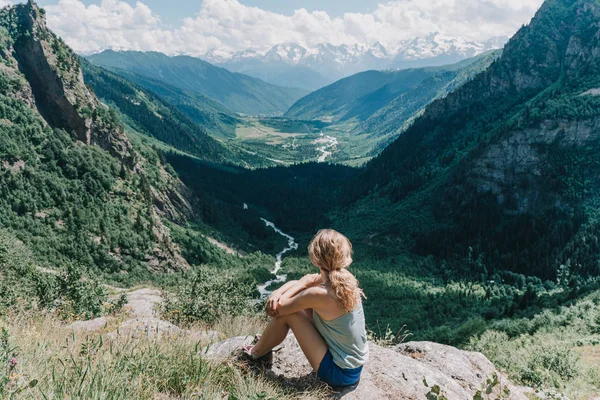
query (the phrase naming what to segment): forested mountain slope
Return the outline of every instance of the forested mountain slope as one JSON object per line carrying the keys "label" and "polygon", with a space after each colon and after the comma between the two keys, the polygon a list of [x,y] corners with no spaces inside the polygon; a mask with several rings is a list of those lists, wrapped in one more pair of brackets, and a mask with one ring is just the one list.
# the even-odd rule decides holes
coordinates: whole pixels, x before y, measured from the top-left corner
{"label": "forested mountain slope", "polygon": [[299,89],[280,87],[243,74],[233,73],[223,68],[219,68],[199,59],[186,56],[169,57],[161,53],[128,51],[118,52],[108,50],[88,57],[91,62],[98,65],[110,68],[118,74],[122,71],[130,72],[150,78],[158,80],[181,89],[201,94],[218,101],[235,112],[254,115],[261,114],[274,114],[284,112],[297,100],[307,92]]}
{"label": "forested mountain slope", "polygon": [[192,121],[173,106],[167,103],[152,93],[140,88],[115,74],[82,60],[81,64],[85,83],[94,90],[95,94],[106,103],[118,110],[127,117],[127,122],[137,131],[151,137],[155,138],[168,145],[204,160],[216,162],[236,162],[233,153],[209,136],[202,126]]}
{"label": "forested mountain slope", "polygon": [[[341,80],[310,94],[296,102],[286,113],[286,117],[308,120],[317,119],[337,123],[352,121],[364,122],[373,117],[382,118],[377,114],[386,113],[386,108],[407,108],[411,110],[415,108],[410,102],[415,101],[424,106],[434,99],[435,93],[445,87],[456,87],[463,83],[471,76],[487,67],[495,57],[487,53],[486,55],[464,61],[458,64],[441,67],[382,71],[369,71],[357,74]],[[361,126],[361,130],[369,126]],[[372,132],[365,130],[368,134]]]}
{"label": "forested mountain slope", "polygon": [[356,112],[352,112],[352,105],[366,96],[378,92],[379,96],[375,99],[378,103],[369,108],[376,109],[400,93],[409,89],[432,74],[432,70],[422,69],[413,70],[393,71],[367,71],[343,79],[316,91],[297,101],[286,113],[286,117],[305,120],[320,119],[325,121],[338,122],[356,116]]}
{"label": "forested mountain slope", "polygon": [[[504,269],[554,279],[561,270],[582,276],[600,275],[598,256],[598,188],[600,176],[600,99],[597,95],[600,80],[598,52],[600,48],[600,3],[587,0],[547,0],[529,25],[522,28],[506,46],[501,57],[484,72],[446,97],[431,104],[413,126],[366,167],[363,176],[348,186],[349,199],[362,199],[350,207],[343,226],[363,235],[373,235],[406,243],[417,253],[435,255],[462,269],[474,268],[485,275]],[[470,247],[480,262],[470,268],[462,260]]]}
{"label": "forested mountain slope", "polygon": [[[227,138],[235,136],[235,129],[240,120],[235,112],[229,109],[222,104],[203,95],[167,84],[160,80],[151,78],[138,74],[122,70],[120,70],[118,76],[125,80],[149,91],[176,108],[194,122],[201,125],[208,133],[218,138]],[[88,62],[82,63],[84,71],[92,70],[92,64]],[[103,68],[104,75],[111,72]]]}
{"label": "forested mountain slope", "polygon": [[392,100],[386,105],[370,115],[354,128],[353,132],[357,134],[363,133],[372,136],[394,138],[405,130],[421,113],[430,102],[444,97],[489,67],[501,54],[501,50],[487,53],[474,59],[469,59],[451,66],[443,67],[447,69],[435,73],[430,77],[420,82],[407,91],[403,92]]}
{"label": "forested mountain slope", "polygon": [[77,56],[56,36],[46,28],[44,11],[33,2],[0,10],[0,226],[4,232],[21,240],[32,252],[39,265],[55,267],[72,263],[79,264],[117,279],[125,278],[132,282],[147,275],[149,271],[181,270],[189,268],[164,225],[162,217],[183,223],[193,212],[182,193],[183,185],[165,171],[157,156],[150,151],[143,155],[131,145],[112,111],[102,104],[84,84]]}

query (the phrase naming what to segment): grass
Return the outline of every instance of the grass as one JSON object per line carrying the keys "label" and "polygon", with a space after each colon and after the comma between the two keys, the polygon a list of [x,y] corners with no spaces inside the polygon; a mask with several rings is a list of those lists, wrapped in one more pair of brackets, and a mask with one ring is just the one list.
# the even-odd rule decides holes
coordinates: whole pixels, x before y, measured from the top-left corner
{"label": "grass", "polygon": [[600,290],[571,305],[552,311],[545,311],[531,319],[532,323],[543,322],[538,330],[532,334],[524,334],[512,337],[501,331],[490,330],[479,337],[473,338],[467,347],[472,350],[481,351],[499,368],[505,371],[513,380],[532,387],[553,388],[574,400],[586,400],[598,395],[600,384],[600,314],[597,307],[600,302]]}
{"label": "grass", "polygon": [[[156,339],[111,339],[103,333],[87,334],[74,333],[50,315],[22,313],[0,320],[0,327],[6,334],[6,352],[15,357],[16,366],[5,365],[6,376],[0,398],[36,399],[199,399],[270,399],[313,398],[320,397],[319,393],[294,394],[278,385],[259,376],[245,372],[232,363],[216,363],[204,358],[202,350],[209,342],[196,342],[185,336],[167,337]],[[215,328],[227,337],[255,333],[263,328],[264,322],[257,317],[223,319]]]}
{"label": "grass", "polygon": [[234,144],[254,154],[277,163],[289,165],[299,163],[317,161],[321,153],[316,150],[319,146],[314,143],[321,133],[335,137],[339,144],[333,155],[327,158],[326,162],[333,162],[355,167],[360,166],[372,158],[382,139],[365,135],[358,135],[350,133],[355,126],[352,122],[331,126],[315,121],[297,121],[288,119],[272,118],[256,119],[247,119],[236,127],[236,138],[228,141],[228,145]]}

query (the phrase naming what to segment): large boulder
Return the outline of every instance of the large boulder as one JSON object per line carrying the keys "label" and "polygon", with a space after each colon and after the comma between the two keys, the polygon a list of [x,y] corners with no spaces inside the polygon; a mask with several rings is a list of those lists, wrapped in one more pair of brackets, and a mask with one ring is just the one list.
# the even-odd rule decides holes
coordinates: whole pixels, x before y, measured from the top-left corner
{"label": "large boulder", "polygon": [[106,328],[112,319],[105,317],[100,317],[95,319],[84,321],[78,321],[74,322],[67,326],[67,328],[72,330],[76,332],[91,332],[100,331]]}
{"label": "large boulder", "polygon": [[127,293],[127,302],[126,307],[133,316],[148,318],[155,317],[155,307],[163,301],[160,289],[159,290],[147,288],[137,290]]}
{"label": "large boulder", "polygon": [[[365,367],[359,384],[341,392],[334,392],[331,396],[348,400],[357,399],[434,399],[463,400],[474,399],[479,391],[485,397],[487,391],[490,398],[517,399],[528,399],[521,390],[511,382],[481,353],[463,351],[449,346],[428,342],[411,342],[388,348],[370,342],[370,359]],[[320,385],[295,338],[291,334],[274,352],[274,364],[271,371],[267,371],[266,375],[286,386],[291,386],[302,391]],[[206,357],[217,360],[227,360],[245,344],[250,344],[252,337],[236,337],[212,345],[204,349]]]}
{"label": "large boulder", "polygon": [[215,331],[202,331],[182,329],[167,321],[152,317],[142,317],[126,320],[119,325],[118,329],[108,334],[108,337],[113,339],[120,338],[139,338],[143,337],[151,339],[165,337],[169,337],[184,336],[192,340],[205,343],[209,342],[213,342],[217,340],[221,337],[219,333]]}

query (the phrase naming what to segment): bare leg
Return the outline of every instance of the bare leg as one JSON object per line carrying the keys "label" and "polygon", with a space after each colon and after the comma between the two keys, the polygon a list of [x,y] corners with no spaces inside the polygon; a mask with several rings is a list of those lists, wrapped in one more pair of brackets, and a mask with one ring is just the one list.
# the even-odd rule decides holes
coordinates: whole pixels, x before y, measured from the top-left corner
{"label": "bare leg", "polygon": [[258,342],[251,350],[253,355],[261,356],[283,342],[290,328],[291,329],[299,343],[302,350],[314,370],[317,371],[320,364],[327,351],[327,345],[313,324],[311,319],[305,311],[302,311],[297,313],[285,316],[273,318]]}
{"label": "bare leg", "polygon": [[290,328],[282,317],[273,317],[270,322],[260,337],[259,341],[252,347],[251,353],[256,357],[260,357],[267,353],[275,347],[282,343],[286,337]]}

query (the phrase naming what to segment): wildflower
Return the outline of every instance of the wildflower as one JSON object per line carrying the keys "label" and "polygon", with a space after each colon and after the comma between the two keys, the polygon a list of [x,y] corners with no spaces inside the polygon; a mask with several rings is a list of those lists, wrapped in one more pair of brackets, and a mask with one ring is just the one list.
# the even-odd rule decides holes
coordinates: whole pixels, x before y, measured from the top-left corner
{"label": "wildflower", "polygon": [[12,357],[9,362],[10,367],[12,368],[16,367],[17,363],[17,359],[14,357]]}

